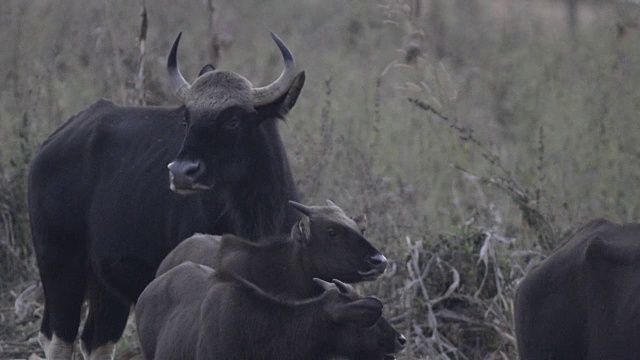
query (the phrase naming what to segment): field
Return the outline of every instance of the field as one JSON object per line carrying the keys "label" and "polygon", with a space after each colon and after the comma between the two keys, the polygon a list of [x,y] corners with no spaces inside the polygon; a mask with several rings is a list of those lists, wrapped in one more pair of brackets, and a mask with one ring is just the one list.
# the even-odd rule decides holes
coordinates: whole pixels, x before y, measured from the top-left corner
{"label": "field", "polygon": [[[71,0],[65,2],[0,0],[0,241],[0,359],[27,358],[33,353],[43,356],[36,341],[42,308],[42,297],[30,242],[26,204],[26,181],[29,159],[47,135],[72,115],[102,96],[123,104],[178,104],[168,89],[165,65],[171,43],[178,32],[183,31],[180,53],[181,72],[191,81],[206,62],[244,75],[257,86],[271,82],[281,70],[281,61],[268,32],[278,33],[294,53],[299,69],[306,70],[307,80],[296,106],[280,126],[303,202],[316,205],[330,199],[353,215],[364,212],[370,221],[367,236],[390,259],[390,268],[380,280],[360,287],[363,293],[377,295],[385,304],[385,316],[409,339],[409,347],[398,359],[513,359],[517,357],[512,315],[514,289],[530,267],[539,262],[588,219],[602,217],[623,223],[640,219],[640,149],[638,145],[640,98],[639,5],[620,1],[482,0],[381,0],[371,1],[325,0],[204,0],[184,2],[161,0],[146,3],[148,25],[143,48],[140,44],[141,1]],[[116,349],[118,358],[139,358],[133,323]]]}

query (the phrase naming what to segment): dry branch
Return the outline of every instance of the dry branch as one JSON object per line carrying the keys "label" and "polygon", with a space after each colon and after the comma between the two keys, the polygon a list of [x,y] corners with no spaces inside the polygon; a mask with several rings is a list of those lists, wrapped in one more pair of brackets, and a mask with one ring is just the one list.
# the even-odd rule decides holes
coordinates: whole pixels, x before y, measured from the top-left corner
{"label": "dry branch", "polygon": [[138,70],[137,76],[135,80],[135,85],[136,101],[138,106],[146,105],[145,95],[146,91],[144,73],[144,60],[145,56],[148,21],[146,5],[146,0],[141,0],[141,8],[140,17],[141,15],[140,31],[138,39],[139,41],[139,47]]}
{"label": "dry branch", "polygon": [[[504,229],[479,227],[471,228],[470,221],[461,235],[454,235],[448,240],[427,244],[421,240],[413,240],[409,237],[405,237],[407,258],[406,267],[406,280],[399,296],[410,303],[407,311],[392,318],[395,322],[407,321],[409,334],[414,341],[412,348],[413,353],[432,358],[453,359],[482,358],[503,358],[514,351],[516,344],[512,322],[513,314],[513,296],[517,284],[524,274],[519,270],[521,259],[512,257],[509,249],[515,240],[502,235]],[[477,343],[471,344],[468,340],[470,336],[476,338]],[[505,276],[504,269],[517,269],[507,271]],[[473,245],[472,251],[467,245]]]}
{"label": "dry branch", "polygon": [[[458,135],[461,140],[470,142],[479,149],[482,157],[492,166],[497,167],[503,176],[482,177],[472,174],[468,171],[457,164],[453,164],[453,167],[462,172],[471,178],[477,179],[482,183],[492,185],[509,195],[510,197],[522,212],[523,219],[529,227],[533,228],[538,236],[538,241],[542,248],[548,251],[552,250],[555,246],[556,240],[556,234],[551,224],[539,210],[537,201],[540,197],[540,189],[537,189],[532,197],[528,190],[522,188],[517,182],[513,174],[504,167],[499,157],[491,152],[486,146],[473,135],[473,129],[459,124],[457,119],[448,117],[427,103],[417,99],[411,98],[408,100],[418,108],[434,115],[438,119],[448,124]],[[542,160],[542,155],[540,155],[540,163]],[[540,135],[542,139],[542,131]]]}
{"label": "dry branch", "polygon": [[211,63],[215,66],[217,66],[220,56],[220,45],[217,38],[217,34],[215,30],[216,20],[216,16],[217,14],[215,5],[213,4],[213,0],[207,0],[208,26],[208,32],[210,37],[209,44],[209,56]]}
{"label": "dry branch", "polygon": [[118,37],[116,36],[113,22],[112,24],[113,11],[111,2],[107,0],[103,0],[104,12],[104,22],[112,48],[114,61],[113,63],[113,67],[117,84],[122,84],[119,87],[119,94],[122,102],[127,103],[126,87],[121,83],[124,78],[123,61],[122,62],[121,50],[117,42]]}

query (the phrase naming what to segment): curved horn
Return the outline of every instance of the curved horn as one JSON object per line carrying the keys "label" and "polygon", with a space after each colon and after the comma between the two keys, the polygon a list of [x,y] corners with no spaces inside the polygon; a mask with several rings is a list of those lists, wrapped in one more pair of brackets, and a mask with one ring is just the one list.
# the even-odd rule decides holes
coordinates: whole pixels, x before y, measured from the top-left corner
{"label": "curved horn", "polygon": [[326,202],[328,206],[332,207],[339,208],[337,205],[330,200],[328,199],[326,199]]}
{"label": "curved horn", "polygon": [[252,89],[252,91],[254,106],[268,105],[286,93],[289,89],[295,77],[295,63],[294,58],[291,52],[279,37],[275,33],[271,32],[273,38],[281,52],[285,63],[285,67],[278,79],[271,84],[266,86]]}
{"label": "curved horn", "polygon": [[190,89],[189,83],[185,80],[180,71],[178,67],[177,54],[178,47],[182,32],[180,32],[177,36],[173,44],[168,58],[167,65],[167,70],[169,75],[169,79],[174,93],[181,101],[185,102]]}
{"label": "curved horn", "polygon": [[313,209],[312,208],[302,204],[296,202],[291,200],[290,200],[287,202],[303,214],[307,216],[309,216],[313,213]]}
{"label": "curved horn", "polygon": [[337,279],[333,279],[332,281],[333,285],[334,283],[341,293],[351,293],[356,292],[350,286],[341,281]]}
{"label": "curved horn", "polygon": [[317,278],[313,278],[313,281],[318,285],[322,287],[325,291],[334,289],[336,288],[335,284],[327,282],[321,279]]}

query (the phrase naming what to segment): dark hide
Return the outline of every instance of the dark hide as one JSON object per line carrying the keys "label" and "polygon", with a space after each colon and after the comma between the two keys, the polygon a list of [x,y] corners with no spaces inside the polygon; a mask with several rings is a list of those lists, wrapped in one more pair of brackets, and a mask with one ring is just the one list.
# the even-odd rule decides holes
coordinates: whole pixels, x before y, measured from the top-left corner
{"label": "dark hide", "polygon": [[636,359],[640,353],[640,301],[640,281],[640,224],[615,224],[605,220],[594,220],[585,225],[565,244],[535,268],[530,271],[520,285],[515,299],[515,322],[520,358],[524,360],[551,359]]}
{"label": "dark hide", "polygon": [[[136,307],[136,324],[138,337],[143,347],[145,359],[195,359],[195,341],[198,336],[199,329],[196,323],[200,316],[200,309],[214,278],[214,270],[205,266],[189,262],[185,262],[154,280],[143,292]],[[156,354],[156,344],[166,344],[158,350]],[[169,323],[172,327],[166,327]]]}
{"label": "dark hide", "polygon": [[381,317],[382,303],[377,299],[369,297],[365,298],[356,295],[352,288],[345,284],[325,290],[320,296],[300,301],[291,301],[267,294],[255,285],[223,271],[214,272],[192,262],[185,262],[157,278],[142,293],[136,312],[136,321],[143,353],[148,360],[158,358],[248,360],[329,359],[341,356],[350,359],[375,360],[392,359],[394,354],[402,350],[405,340]]}
{"label": "dark hide", "polygon": [[[381,254],[362,236],[357,244],[341,245],[327,244],[326,239],[318,238],[312,238],[315,244],[303,245],[298,241],[285,239],[256,244],[231,235],[223,235],[218,257],[214,262],[220,269],[237,274],[249,280],[269,293],[278,294],[285,294],[291,297],[300,298],[308,297],[315,294],[318,289],[311,279],[315,277],[325,280],[340,279],[350,282],[357,282],[376,279],[385,269],[380,269],[368,276],[361,276],[359,272],[368,272],[372,269],[368,259]],[[332,249],[324,252],[314,251],[323,245]]]}
{"label": "dark hide", "polygon": [[[67,343],[75,340],[80,320],[80,309],[87,293],[91,309],[81,339],[90,351],[104,343],[117,341],[124,328],[130,307],[153,277],[160,262],[180,241],[197,232],[214,234],[233,233],[251,240],[287,233],[299,217],[286,203],[298,197],[275,119],[282,117],[294,105],[304,82],[304,73],[299,73],[287,93],[272,103],[255,109],[233,108],[210,113],[199,108],[193,111],[184,106],[172,108],[158,107],[122,107],[102,99],[70,119],[48,138],[32,160],[29,177],[29,211],[34,246],[45,295],[45,309],[40,332],[50,339],[54,333]],[[185,143],[189,145],[190,154],[207,160],[207,178],[214,184],[211,191],[189,196],[178,195],[170,190],[167,165],[185,150]]]}
{"label": "dark hide", "polygon": [[347,282],[357,282],[375,279],[384,272],[387,262],[385,258],[362,234],[366,228],[364,216],[357,217],[359,224],[347,217],[338,206],[305,207],[312,212],[294,226],[290,237],[272,238],[256,243],[231,235],[221,237],[197,234],[181,243],[164,259],[156,274],[158,276],[185,261],[191,261],[217,269],[222,266],[256,284],[270,293],[286,294],[296,297],[309,297],[317,287],[313,283],[312,278],[320,278],[324,280],[338,279]]}
{"label": "dark hide", "polygon": [[199,264],[205,265],[214,269],[218,267],[216,262],[218,254],[220,248],[221,236],[204,234],[197,233],[186,239],[176,246],[163,260],[157,269],[155,277],[158,277],[175,267],[186,261],[190,261]]}

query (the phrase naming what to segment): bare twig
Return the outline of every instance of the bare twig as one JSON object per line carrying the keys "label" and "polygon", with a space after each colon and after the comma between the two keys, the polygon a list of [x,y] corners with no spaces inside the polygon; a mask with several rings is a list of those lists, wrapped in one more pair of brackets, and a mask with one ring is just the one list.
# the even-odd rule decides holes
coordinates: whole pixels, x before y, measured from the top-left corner
{"label": "bare twig", "polygon": [[511,179],[511,173],[502,165],[501,160],[498,156],[493,154],[484,144],[474,137],[473,133],[473,129],[460,125],[456,118],[451,119],[427,103],[418,99],[409,98],[410,102],[420,109],[432,113],[440,120],[446,123],[459,134],[457,135],[461,140],[470,142],[480,149],[481,156],[487,160],[492,165],[496,166],[507,176]]}
{"label": "bare twig", "polygon": [[[446,123],[456,132],[461,140],[470,142],[479,149],[482,157],[489,162],[490,165],[495,166],[499,169],[503,176],[498,176],[487,178],[474,176],[458,165],[452,165],[457,169],[468,175],[481,179],[482,182],[493,185],[508,194],[518,206],[522,212],[523,218],[530,227],[535,230],[538,235],[540,245],[546,250],[550,250],[554,248],[555,241],[556,237],[553,228],[548,220],[542,214],[538,209],[538,200],[541,194],[537,190],[533,197],[517,183],[513,175],[503,166],[499,157],[491,152],[484,144],[474,137],[472,129],[458,124],[457,118],[451,119],[430,105],[418,99],[410,98],[409,101],[419,108],[436,116],[436,118]],[[543,159],[543,134],[541,128],[540,135],[540,155],[538,168],[541,168]],[[540,181],[544,180],[540,177]]]}
{"label": "bare twig", "polygon": [[483,183],[492,185],[508,194],[521,211],[523,216],[523,220],[538,234],[538,238],[539,243],[545,250],[549,251],[553,249],[556,239],[555,232],[551,224],[546,218],[538,209],[538,204],[526,190],[522,190],[511,178],[493,177],[488,178],[470,174],[466,169],[456,164],[451,164],[454,168],[466,174],[473,176]]}
{"label": "bare twig", "polygon": [[413,242],[410,237],[406,237],[406,241],[409,249],[410,257],[407,263],[407,269],[411,280],[407,286],[409,288],[417,286],[422,296],[421,303],[426,308],[427,314],[427,325],[431,331],[431,336],[427,338],[423,334],[421,329],[414,321],[413,326],[416,337],[420,337],[426,340],[426,344],[431,344],[437,348],[436,353],[443,355],[447,353],[454,353],[458,357],[465,358],[454,345],[449,342],[445,337],[440,334],[439,327],[438,318],[433,308],[435,304],[451,296],[459,284],[459,273],[451,267],[454,272],[454,282],[445,293],[443,296],[433,300],[430,298],[428,289],[424,281],[433,265],[441,261],[436,255],[432,255],[422,271],[420,268],[420,261],[422,246],[422,241]]}
{"label": "bare twig", "polygon": [[208,20],[208,34],[209,38],[207,43],[209,61],[214,67],[217,66],[224,51],[229,49],[233,41],[237,20],[235,15],[233,12],[215,5],[215,0],[206,0],[205,2],[206,12]]}
{"label": "bare twig", "polygon": [[123,75],[124,71],[122,68],[122,61],[121,50],[116,39],[118,39],[114,31],[114,25],[112,24],[113,10],[112,12],[111,2],[107,0],[103,0],[104,12],[104,22],[110,42],[112,46],[114,62],[113,67],[116,76],[116,84],[120,84],[118,88],[120,97],[123,103],[127,103],[126,88],[122,81],[125,77]]}
{"label": "bare twig", "polygon": [[217,65],[220,57],[220,45],[218,39],[218,35],[215,29],[216,23],[217,10],[213,0],[207,0],[206,4],[208,16],[208,32],[210,37],[209,42],[209,56],[211,63],[215,66]]}
{"label": "bare twig", "polygon": [[41,306],[42,299],[43,295],[42,283],[38,282],[31,285],[21,292],[16,298],[14,305],[14,311],[16,315],[16,323],[22,323]]}
{"label": "bare twig", "polygon": [[438,303],[451,297],[455,290],[457,290],[460,284],[460,275],[458,271],[452,266],[449,264],[445,262],[445,263],[451,270],[452,271],[454,280],[443,295],[435,299],[431,300],[431,304],[434,305]]}
{"label": "bare twig", "polygon": [[538,153],[538,162],[536,167],[538,178],[538,185],[536,190],[535,199],[536,203],[540,204],[542,190],[546,179],[544,169],[544,149],[545,151],[544,142],[544,127],[540,126],[539,130]]}
{"label": "bare twig", "polygon": [[146,104],[145,95],[146,91],[144,73],[144,60],[145,56],[148,21],[146,5],[146,0],[141,0],[141,6],[140,17],[141,15],[140,31],[138,39],[139,43],[138,73],[135,82],[135,91],[137,96],[135,98],[136,103],[141,106]]}

